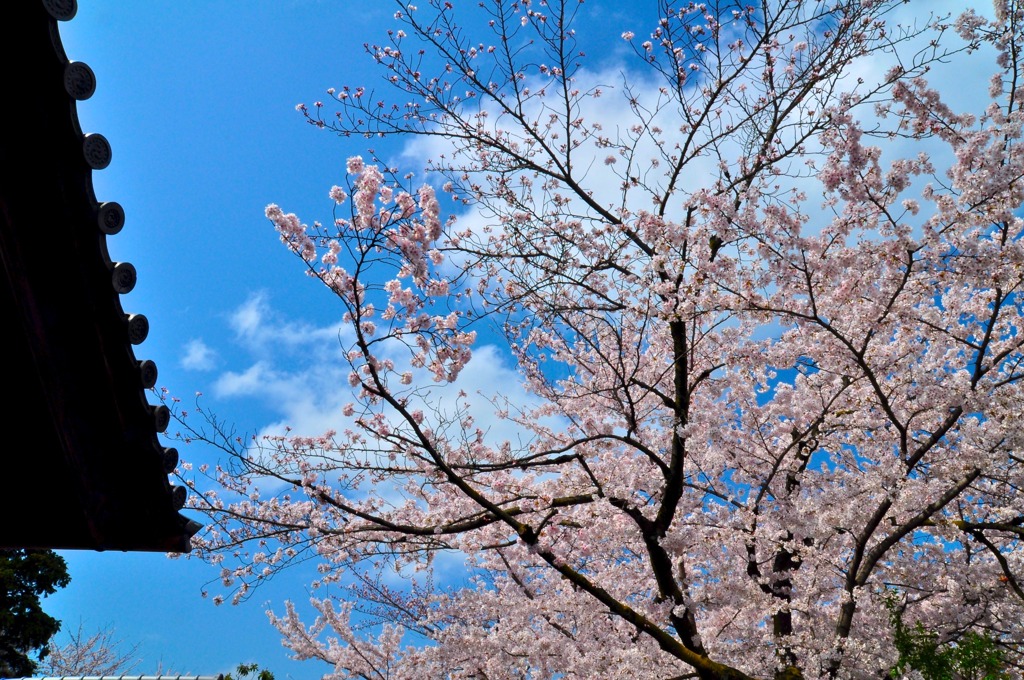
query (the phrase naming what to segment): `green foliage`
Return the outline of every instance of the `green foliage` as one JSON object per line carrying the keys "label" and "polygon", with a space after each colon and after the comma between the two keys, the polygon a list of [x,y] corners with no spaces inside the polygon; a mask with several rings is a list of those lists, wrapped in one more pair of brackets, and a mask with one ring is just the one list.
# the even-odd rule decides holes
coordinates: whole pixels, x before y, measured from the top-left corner
{"label": "green foliage", "polygon": [[951,643],[940,643],[937,633],[926,630],[919,620],[911,627],[905,624],[896,593],[889,593],[885,600],[894,634],[894,642],[899,655],[897,664],[890,675],[898,676],[915,669],[927,680],[1005,680],[1010,677],[1005,670],[1003,651],[995,640],[988,636],[970,632]]}
{"label": "green foliage", "polygon": [[12,549],[0,551],[0,676],[30,676],[37,666],[29,654],[38,650],[39,659],[45,657],[49,650],[47,644],[60,627],[60,622],[41,610],[40,597],[54,593],[56,589],[67,586],[70,581],[65,560],[51,550]]}
{"label": "green foliage", "polygon": [[[273,673],[265,669],[260,670],[258,664],[254,663],[246,664],[238,664],[236,671],[238,678],[246,678],[251,675],[254,680],[275,680]],[[235,680],[237,679],[230,673],[224,677],[224,680]]]}

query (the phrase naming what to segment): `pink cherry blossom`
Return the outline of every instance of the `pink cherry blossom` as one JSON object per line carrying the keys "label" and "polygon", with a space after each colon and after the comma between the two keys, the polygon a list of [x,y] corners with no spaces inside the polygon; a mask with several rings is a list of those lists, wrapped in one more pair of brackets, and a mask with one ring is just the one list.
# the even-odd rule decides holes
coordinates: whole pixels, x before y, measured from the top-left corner
{"label": "pink cherry blossom", "polygon": [[[1024,113],[1024,1],[998,0],[994,20],[971,10],[955,21],[892,26],[898,0],[773,1],[770,13],[726,1],[669,4],[615,83],[600,81],[567,17],[577,17],[576,0],[485,3],[479,26],[452,1],[396,13],[402,31],[366,48],[391,84],[395,107],[381,106],[359,88],[343,88],[334,119],[303,109],[306,118],[348,138],[423,134],[446,142],[423,186],[355,155],[346,164],[349,191],[331,189],[336,221],[330,230],[271,205],[265,213],[284,243],[329,290],[347,328],[340,361],[348,377],[338,430],[235,441],[181,413],[184,438],[216,444],[233,457],[196,501],[213,518],[196,551],[222,568],[223,587],[238,600],[301,556],[318,564],[310,624],[290,602],[270,617],[297,658],[325,661],[329,677],[888,678],[899,658],[887,603],[934,636],[940,651],[982,634],[999,646],[1008,677],[1019,677],[1024,658],[1024,436],[1020,425],[1024,398]],[[929,77],[939,61],[989,60],[988,100],[956,105]],[[481,386],[481,376],[497,356],[514,359],[519,382]]]}

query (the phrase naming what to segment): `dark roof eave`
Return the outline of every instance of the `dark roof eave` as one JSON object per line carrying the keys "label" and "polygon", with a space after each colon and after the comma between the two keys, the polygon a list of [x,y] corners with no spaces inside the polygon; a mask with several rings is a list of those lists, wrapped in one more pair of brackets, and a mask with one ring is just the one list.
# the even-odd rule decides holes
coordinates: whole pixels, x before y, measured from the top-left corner
{"label": "dark roof eave", "polygon": [[0,547],[34,547],[187,552],[198,525],[179,514],[185,495],[167,480],[177,461],[176,451],[162,447],[156,435],[167,426],[167,407],[148,403],[145,390],[156,382],[156,366],[136,359],[132,345],[143,340],[149,327],[145,317],[125,315],[120,298],[134,286],[134,267],[110,261],[105,239],[119,230],[125,217],[117,204],[97,202],[90,175],[110,162],[110,146],[100,135],[82,135],[75,100],[90,97],[95,83],[89,67],[66,59],[56,21],[74,15],[74,0],[30,0],[16,3],[0,3],[0,47],[7,70],[8,100],[32,104],[9,108],[0,141],[0,313],[6,321],[8,371],[6,385],[15,405],[0,412],[6,431],[6,486],[0,494]]}

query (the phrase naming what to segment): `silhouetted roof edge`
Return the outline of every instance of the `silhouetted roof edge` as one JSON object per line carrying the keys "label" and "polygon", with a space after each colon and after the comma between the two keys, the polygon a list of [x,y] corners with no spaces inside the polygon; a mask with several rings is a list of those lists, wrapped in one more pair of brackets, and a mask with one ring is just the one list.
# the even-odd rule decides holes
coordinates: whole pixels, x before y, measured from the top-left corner
{"label": "silhouetted roof edge", "polygon": [[167,406],[150,404],[145,393],[157,383],[156,364],[136,359],[133,347],[145,340],[150,324],[142,314],[125,314],[120,297],[133,289],[137,274],[133,265],[110,260],[106,238],[120,232],[126,218],[119,204],[96,200],[91,172],[105,168],[113,158],[109,142],[100,134],[82,134],[75,103],[92,96],[97,80],[88,65],[67,60],[56,22],[70,20],[78,10],[75,0],[32,0],[0,4],[0,58],[4,64],[7,101],[0,137],[0,308],[9,369],[2,383],[17,403],[0,414],[6,432],[2,444],[6,482],[0,496],[0,547],[57,548],[187,552],[199,524],[177,513],[187,498],[186,488],[172,485],[167,477],[177,465],[177,451],[163,446],[157,436],[170,422]]}

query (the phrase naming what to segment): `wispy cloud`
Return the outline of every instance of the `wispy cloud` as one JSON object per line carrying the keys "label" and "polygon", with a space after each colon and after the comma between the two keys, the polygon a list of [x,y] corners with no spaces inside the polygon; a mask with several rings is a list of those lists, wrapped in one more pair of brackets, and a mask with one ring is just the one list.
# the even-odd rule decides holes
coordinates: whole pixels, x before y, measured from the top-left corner
{"label": "wispy cloud", "polygon": [[[352,332],[342,324],[320,327],[300,319],[291,319],[272,306],[267,294],[259,294],[250,298],[229,315],[229,323],[235,335],[236,354],[249,359],[219,373],[212,386],[212,396],[218,399],[259,401],[268,419],[261,424],[252,423],[262,434],[284,434],[286,426],[293,434],[318,435],[329,429],[342,430],[353,422],[342,414],[345,404],[357,400],[347,378],[351,369],[344,357],[345,340]],[[527,394],[511,359],[494,346],[482,344],[474,348],[473,360],[456,385],[435,384],[428,371],[410,366],[410,351],[398,342],[381,344],[377,347],[380,358],[393,360],[397,372],[408,371],[414,375],[409,390],[409,401],[445,420],[460,409],[459,404],[471,403],[469,413],[494,442],[506,439],[516,441],[523,433],[515,423],[495,416],[497,408],[529,408],[536,405],[536,397]]]}
{"label": "wispy cloud", "polygon": [[252,295],[229,316],[229,324],[237,340],[246,350],[261,355],[272,354],[300,349],[305,353],[309,348],[325,342],[335,349],[340,346],[339,342],[344,341],[346,328],[339,324],[323,327],[318,327],[301,320],[286,320],[270,305],[268,296],[264,291]]}
{"label": "wispy cloud", "polygon": [[209,371],[215,368],[217,361],[217,353],[211,348],[200,338],[194,338],[187,342],[184,348],[184,354],[180,361],[181,367],[187,370],[198,371]]}

